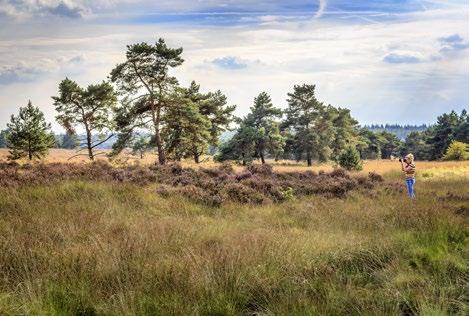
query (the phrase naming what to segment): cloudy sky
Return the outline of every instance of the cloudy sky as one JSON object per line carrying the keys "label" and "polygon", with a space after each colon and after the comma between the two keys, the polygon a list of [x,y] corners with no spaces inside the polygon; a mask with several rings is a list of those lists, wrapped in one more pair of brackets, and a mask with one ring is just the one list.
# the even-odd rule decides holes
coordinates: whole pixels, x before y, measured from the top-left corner
{"label": "cloudy sky", "polygon": [[[286,107],[286,95],[295,84],[309,83],[316,84],[319,99],[327,103],[348,108],[361,123],[433,123],[437,115],[453,109],[459,111],[469,106],[469,0],[181,0],[0,0],[0,129],[4,129],[10,116],[30,99],[44,111],[49,121],[53,121],[55,116],[50,96],[57,94],[58,82],[67,76],[85,85],[106,79],[113,66],[125,59],[125,45],[142,41],[153,42],[163,36],[171,46],[184,47],[185,64],[175,72],[181,84],[185,85],[195,79],[205,91],[220,89],[228,96],[230,103],[238,105],[237,115],[244,115],[260,91],[270,92],[276,106]],[[54,130],[61,131],[55,123]]]}

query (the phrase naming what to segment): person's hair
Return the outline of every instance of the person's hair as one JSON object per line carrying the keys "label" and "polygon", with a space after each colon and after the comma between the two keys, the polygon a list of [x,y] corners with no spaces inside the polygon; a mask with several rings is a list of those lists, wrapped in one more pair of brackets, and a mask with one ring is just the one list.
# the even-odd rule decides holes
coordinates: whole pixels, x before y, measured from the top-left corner
{"label": "person's hair", "polygon": [[410,153],[409,154],[405,156],[405,159],[410,163],[414,162],[414,155]]}

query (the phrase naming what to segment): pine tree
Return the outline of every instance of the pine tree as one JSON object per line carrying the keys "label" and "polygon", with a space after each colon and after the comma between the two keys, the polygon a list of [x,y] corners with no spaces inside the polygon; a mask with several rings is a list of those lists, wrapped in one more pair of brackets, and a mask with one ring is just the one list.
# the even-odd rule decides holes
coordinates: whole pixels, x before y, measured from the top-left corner
{"label": "pine tree", "polygon": [[241,160],[243,165],[246,165],[252,161],[255,156],[256,141],[257,132],[254,127],[245,125],[242,121],[234,136],[228,141],[222,144],[218,153],[215,158],[217,161],[236,160]]}
{"label": "pine tree", "polygon": [[330,113],[327,113],[326,108],[323,104],[316,99],[315,92],[315,85],[309,85],[305,84],[301,86],[295,84],[293,92],[288,94],[288,107],[285,112],[286,118],[281,126],[292,135],[291,140],[297,156],[307,159],[307,165],[311,167],[313,158],[322,159],[327,158],[331,151],[330,146],[332,128],[332,124],[329,117]]}
{"label": "pine tree", "polygon": [[361,161],[359,152],[352,146],[347,146],[342,152],[339,156],[338,161],[340,166],[345,169],[349,171],[358,171],[362,170],[362,161]]}
{"label": "pine tree", "polygon": [[430,135],[427,142],[431,147],[430,159],[434,160],[442,158],[450,144],[455,139],[455,135],[458,128],[460,122],[460,118],[456,112],[453,111],[448,114],[445,113],[437,118],[437,124],[430,129]]}
{"label": "pine tree", "polygon": [[[56,118],[59,123],[66,129],[67,134],[76,136],[76,128],[82,128],[85,132],[85,138],[80,146],[86,146],[82,148],[87,150],[87,154],[78,154],[73,157],[85,155],[91,160],[94,160],[96,156],[104,153],[96,153],[94,149],[114,136],[111,132],[113,128],[112,115],[116,105],[117,99],[112,86],[106,82],[89,86],[85,89],[81,87],[75,82],[67,78],[59,84],[59,95],[51,98],[53,98],[56,111],[59,113]],[[94,133],[98,133],[98,140],[93,139]]]}
{"label": "pine tree", "polygon": [[284,145],[284,139],[280,133],[276,119],[281,118],[282,114],[281,110],[273,106],[270,96],[265,92],[261,92],[254,100],[254,105],[250,108],[251,112],[247,116],[244,121],[244,125],[251,127],[255,130],[254,143],[255,141],[255,155],[261,159],[262,164],[265,164],[265,159],[266,151],[275,156],[279,154],[283,149]]}
{"label": "pine tree", "polygon": [[359,138],[357,125],[358,123],[351,115],[349,109],[341,108],[336,108],[330,105],[326,108],[331,114],[332,119],[333,131],[332,141],[331,142],[330,147],[332,151],[332,159],[336,161],[341,152],[346,146],[351,145],[357,145],[359,142]]}
{"label": "pine tree", "polygon": [[394,134],[385,131],[381,131],[383,132],[378,133],[378,141],[380,146],[381,156],[382,159],[388,159],[392,156],[397,156],[399,153],[399,148],[401,147],[402,143],[398,137]]}
{"label": "pine tree", "polygon": [[204,154],[208,152],[209,147],[214,148],[218,146],[218,140],[222,132],[228,129],[230,124],[233,120],[232,112],[235,110],[236,106],[228,106],[226,96],[219,91],[212,93],[204,94],[200,92],[200,86],[193,81],[189,88],[177,88],[175,93],[171,99],[171,107],[168,107],[166,119],[168,122],[167,126],[163,129],[164,137],[167,151],[170,156],[177,159],[192,157],[196,163],[200,163],[200,157]]}
{"label": "pine tree", "polygon": [[139,156],[140,159],[143,159],[146,152],[151,148],[151,144],[149,138],[144,136],[140,136],[136,138],[135,138],[132,143],[132,154],[136,156]]}
{"label": "pine tree", "polygon": [[29,101],[27,106],[20,108],[19,115],[17,116],[12,115],[10,123],[7,124],[7,130],[6,135],[7,145],[10,150],[9,160],[15,160],[27,157],[30,161],[34,158],[40,159],[47,155],[49,148],[53,147],[55,143],[55,138],[51,131],[51,125],[46,122],[43,113]]}
{"label": "pine tree", "polygon": [[116,66],[111,73],[111,80],[117,87],[120,93],[124,98],[116,114],[116,121],[119,134],[116,142],[113,146],[113,155],[118,154],[132,141],[135,131],[143,129],[149,130],[158,152],[158,161],[160,165],[166,163],[166,149],[161,133],[168,117],[165,112],[170,105],[169,99],[177,86],[177,79],[169,75],[169,69],[179,67],[184,61],[181,56],[183,48],[170,49],[162,38],[154,45],[142,43],[127,46],[126,61]]}
{"label": "pine tree", "polygon": [[171,105],[166,108],[164,119],[166,123],[162,130],[162,136],[166,145],[165,149],[170,158],[177,160],[189,157],[193,157],[198,164],[200,156],[208,149],[208,139],[210,139],[210,131],[211,124],[208,118],[200,113],[199,105],[186,96],[184,89],[178,88],[167,103]]}

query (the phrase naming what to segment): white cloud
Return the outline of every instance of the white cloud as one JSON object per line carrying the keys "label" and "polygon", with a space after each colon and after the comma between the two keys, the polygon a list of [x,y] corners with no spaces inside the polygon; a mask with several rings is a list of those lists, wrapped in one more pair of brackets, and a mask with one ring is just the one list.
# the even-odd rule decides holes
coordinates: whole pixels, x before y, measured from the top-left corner
{"label": "white cloud", "polygon": [[[328,103],[351,108],[353,113],[362,123],[383,122],[432,122],[437,115],[453,108],[460,109],[469,101],[466,91],[469,83],[469,50],[461,50],[456,54],[441,54],[441,38],[447,38],[457,34],[463,39],[462,44],[469,38],[469,23],[466,9],[457,8],[404,14],[401,18],[379,24],[349,23],[318,19],[296,21],[267,18],[268,23],[240,25],[227,27],[213,26],[148,24],[138,25],[101,24],[87,21],[64,23],[52,33],[50,29],[58,24],[14,24],[0,41],[0,65],[10,72],[28,73],[28,69],[42,70],[25,81],[16,81],[0,85],[0,130],[4,126],[9,115],[30,98],[44,109],[49,120],[53,121],[54,113],[50,96],[55,94],[59,81],[68,75],[83,85],[105,79],[114,65],[125,58],[125,45],[142,41],[154,42],[160,36],[166,38],[171,46],[184,46],[185,64],[175,72],[182,85],[196,79],[204,90],[220,89],[227,94],[230,102],[238,105],[237,115],[245,115],[254,97],[262,91],[270,92],[276,106],[285,107],[286,95],[294,84],[307,83],[318,84],[318,97]],[[383,58],[392,54],[415,57],[424,62],[391,64],[383,62]],[[213,60],[221,60],[223,65],[247,65],[235,71],[212,64]],[[406,114],[408,108],[412,108],[412,117]],[[15,51],[15,62],[11,57],[11,51]]]}
{"label": "white cloud", "polygon": [[315,15],[314,17],[316,18],[320,18],[324,13],[326,9],[327,5],[327,0],[318,0],[319,2],[319,6],[318,10]]}

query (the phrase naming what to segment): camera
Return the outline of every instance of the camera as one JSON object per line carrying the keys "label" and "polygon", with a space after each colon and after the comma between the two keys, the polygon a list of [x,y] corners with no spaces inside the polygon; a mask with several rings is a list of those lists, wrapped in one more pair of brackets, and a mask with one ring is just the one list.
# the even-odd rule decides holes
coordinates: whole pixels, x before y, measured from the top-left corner
{"label": "camera", "polygon": [[399,162],[406,162],[406,158],[399,158]]}

